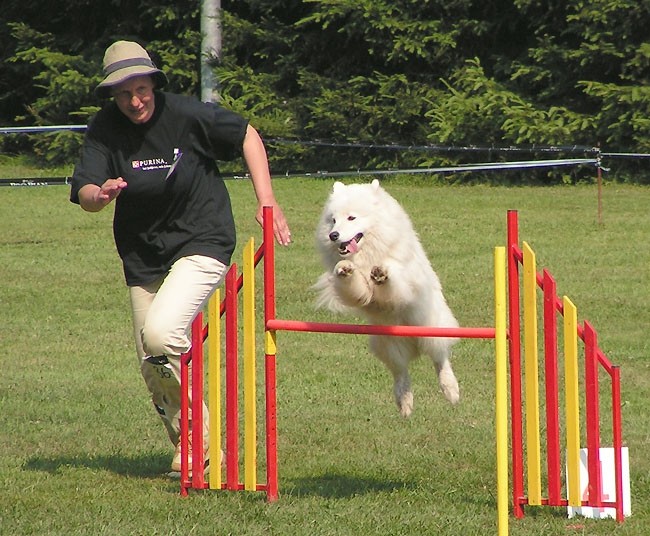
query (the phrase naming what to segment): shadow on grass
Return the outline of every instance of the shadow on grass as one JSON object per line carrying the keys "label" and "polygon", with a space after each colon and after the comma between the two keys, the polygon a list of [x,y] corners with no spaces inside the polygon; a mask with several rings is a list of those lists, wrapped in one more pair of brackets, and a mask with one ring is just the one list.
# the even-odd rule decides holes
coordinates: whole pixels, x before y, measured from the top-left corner
{"label": "shadow on grass", "polygon": [[119,453],[104,455],[79,455],[57,456],[35,456],[27,460],[23,466],[23,470],[45,472],[57,475],[67,468],[81,468],[85,469],[109,471],[119,475],[144,478],[159,478],[169,470],[170,454],[152,452],[132,455]]}
{"label": "shadow on grass", "polygon": [[322,475],[293,479],[283,482],[284,492],[298,497],[303,496],[316,496],[326,498],[347,498],[367,494],[398,491],[410,488],[410,483],[402,481],[388,480],[336,473],[327,473]]}

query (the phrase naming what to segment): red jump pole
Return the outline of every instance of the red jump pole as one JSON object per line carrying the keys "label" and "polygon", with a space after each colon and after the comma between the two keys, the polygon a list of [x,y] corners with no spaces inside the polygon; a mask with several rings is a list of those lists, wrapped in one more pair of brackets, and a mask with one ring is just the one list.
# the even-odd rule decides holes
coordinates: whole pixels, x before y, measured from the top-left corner
{"label": "red jump pole", "polygon": [[203,339],[202,333],[203,325],[203,314],[199,311],[192,324],[192,329],[191,342],[192,340],[191,401],[192,412],[190,420],[193,424],[190,431],[192,437],[191,441],[193,448],[191,449],[192,471],[192,487],[196,489],[200,489],[204,487],[204,447],[203,420]]}
{"label": "red jump pole", "polygon": [[225,281],[226,301],[225,313],[226,341],[226,489],[236,491],[239,487],[239,434],[238,411],[238,303],[237,280],[237,265],[233,263],[227,273]]}
{"label": "red jump pole", "polygon": [[275,294],[275,267],[273,221],[273,207],[263,207],[264,271],[264,308],[265,330],[265,380],[266,428],[267,480],[266,490],[268,502],[277,501],[279,495],[278,472],[278,432],[277,428],[276,355],[275,332],[268,327],[268,323],[275,318],[276,313]]}
{"label": "red jump pole", "polygon": [[524,514],[523,505],[525,503],[523,473],[523,427],[522,404],[521,365],[520,291],[519,280],[519,265],[522,257],[519,245],[518,215],[516,210],[508,210],[507,215],[507,250],[508,292],[509,358],[510,365],[511,417],[513,512],[516,518],[523,518]]}
{"label": "red jump pole", "polygon": [[550,506],[561,506],[561,470],[559,416],[558,363],[556,303],[556,282],[548,271],[544,268],[543,273],[544,319],[545,384],[546,408],[547,464],[548,496]]}
{"label": "red jump pole", "polygon": [[616,499],[616,516],[617,522],[622,523],[624,519],[623,475],[622,464],[622,429],[621,406],[621,393],[620,370],[619,366],[613,366],[611,375],[612,385],[612,411],[613,443],[615,460],[615,477]]}
{"label": "red jump pole", "polygon": [[589,480],[588,491],[588,506],[600,507],[602,503],[602,485],[600,455],[600,438],[599,383],[598,379],[599,367],[597,352],[597,334],[589,322],[585,321],[584,326],[585,362],[586,417],[588,460],[588,476]]}
{"label": "red jump pole", "polygon": [[180,488],[181,496],[188,496],[188,489],[191,485],[189,478],[189,463],[188,459],[189,445],[189,378],[188,367],[191,360],[191,348],[190,351],[181,355],[181,391],[180,395],[181,401],[180,433],[181,457],[181,465]]}
{"label": "red jump pole", "polygon": [[457,328],[403,325],[381,325],[328,323],[279,319],[268,319],[267,328],[274,330],[306,332],[353,334],[364,335],[384,335],[414,337],[434,337],[495,339],[495,328],[489,327],[461,327]]}

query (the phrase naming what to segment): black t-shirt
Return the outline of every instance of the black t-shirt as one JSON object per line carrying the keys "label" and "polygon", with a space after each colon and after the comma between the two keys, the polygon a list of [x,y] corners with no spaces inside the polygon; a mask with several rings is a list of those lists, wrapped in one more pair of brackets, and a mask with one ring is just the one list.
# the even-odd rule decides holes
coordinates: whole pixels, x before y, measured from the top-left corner
{"label": "black t-shirt", "polygon": [[121,177],[128,183],[116,199],[113,227],[116,246],[122,261],[127,285],[132,286],[147,284],[163,276],[178,258],[196,254],[212,257],[228,265],[235,246],[235,228],[229,195],[214,160],[230,160],[240,156],[248,122],[242,117],[215,104],[202,103],[194,98],[156,91],[153,118],[141,125],[132,124],[119,110],[114,102],[109,103],[92,119],[86,134],[81,155],[72,175],[71,201],[79,204],[79,190],[86,184],[102,185],[107,179]]}

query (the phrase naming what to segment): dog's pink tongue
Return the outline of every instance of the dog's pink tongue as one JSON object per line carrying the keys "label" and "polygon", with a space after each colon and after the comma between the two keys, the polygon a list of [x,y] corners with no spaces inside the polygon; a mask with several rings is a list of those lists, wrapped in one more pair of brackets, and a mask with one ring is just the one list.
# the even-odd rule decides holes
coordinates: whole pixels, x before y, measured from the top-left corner
{"label": "dog's pink tongue", "polygon": [[356,239],[352,239],[348,244],[347,249],[349,253],[356,253],[358,250],[358,245]]}

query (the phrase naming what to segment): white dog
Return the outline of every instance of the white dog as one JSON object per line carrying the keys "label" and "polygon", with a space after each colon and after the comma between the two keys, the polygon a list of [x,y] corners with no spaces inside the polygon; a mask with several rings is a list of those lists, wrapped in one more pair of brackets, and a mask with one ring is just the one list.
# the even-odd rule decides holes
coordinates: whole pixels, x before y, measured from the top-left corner
{"label": "white dog", "polygon": [[[439,279],[430,264],[409,218],[399,203],[374,180],[371,184],[346,185],[336,182],[323,210],[316,234],[316,242],[327,270],[314,286],[319,292],[318,305],[334,311],[359,311],[371,324],[446,327],[459,327],[443,295]],[[409,417],[413,408],[413,397],[408,369],[409,363],[421,354],[426,354],[431,358],[436,369],[440,386],[447,400],[454,404],[459,401],[459,387],[450,363],[451,347],[459,340],[454,338],[370,336],[370,350],[383,362],[393,375],[395,400],[402,416]]]}

